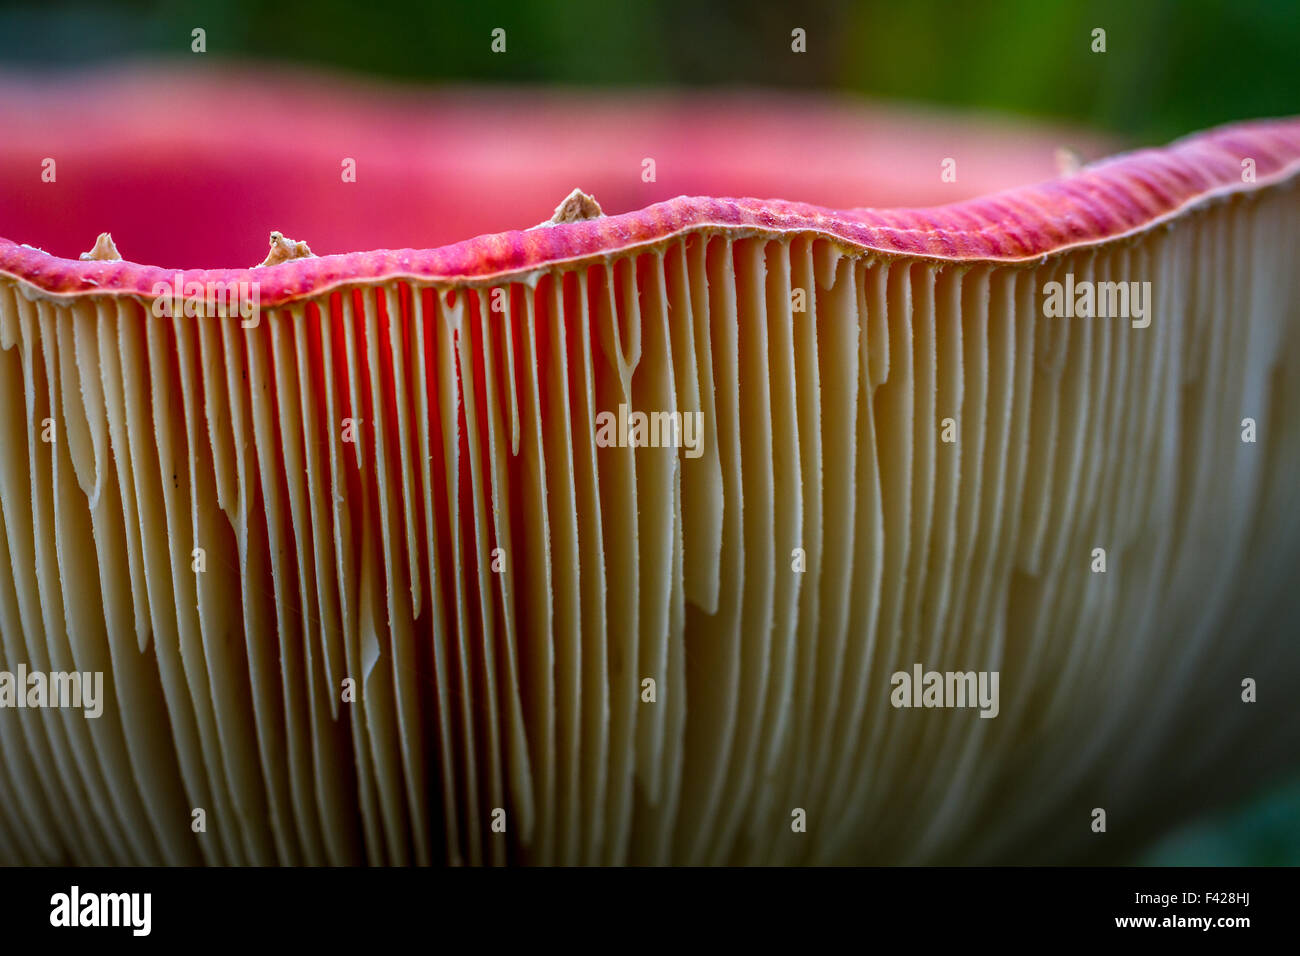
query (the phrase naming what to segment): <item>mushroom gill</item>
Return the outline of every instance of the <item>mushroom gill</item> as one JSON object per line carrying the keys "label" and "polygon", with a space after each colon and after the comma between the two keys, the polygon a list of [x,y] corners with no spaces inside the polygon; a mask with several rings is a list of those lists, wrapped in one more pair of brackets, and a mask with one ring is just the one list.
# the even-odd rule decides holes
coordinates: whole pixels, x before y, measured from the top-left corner
{"label": "mushroom gill", "polygon": [[[315,257],[277,232],[268,264],[252,269],[172,272],[101,256],[68,261],[0,240],[0,648],[7,671],[104,673],[103,715],[17,706],[0,710],[0,862],[120,864],[1013,862],[1110,857],[1139,840],[1133,826],[1229,792],[1225,761],[1247,776],[1286,765],[1297,716],[1283,702],[1300,687],[1291,588],[1300,551],[1300,288],[1291,262],[1300,227],[1300,124],[1283,121],[1232,128],[1077,171],[1060,181],[928,211],[835,211],[774,201],[679,199],[616,217],[572,194],[548,224],[438,249]],[[914,671],[1000,674],[993,708],[899,706],[894,678]],[[1258,161],[1257,182],[1234,181],[1242,154]],[[1108,835],[1089,827],[1094,807],[1112,815]],[[1261,682],[1259,703],[1242,702],[1242,679]]]}

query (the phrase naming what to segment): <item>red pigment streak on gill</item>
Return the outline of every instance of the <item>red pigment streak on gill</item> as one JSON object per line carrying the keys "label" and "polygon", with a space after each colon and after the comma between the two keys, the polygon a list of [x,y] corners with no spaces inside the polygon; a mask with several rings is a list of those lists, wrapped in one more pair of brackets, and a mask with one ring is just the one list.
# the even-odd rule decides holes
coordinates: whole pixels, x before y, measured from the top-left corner
{"label": "red pigment streak on gill", "polygon": [[[298,260],[263,269],[179,270],[183,283],[258,282],[263,308],[313,296],[342,285],[402,278],[468,284],[492,282],[560,263],[602,259],[696,230],[741,235],[817,234],[866,252],[954,261],[1025,261],[1053,254],[1071,247],[1102,242],[1148,228],[1212,197],[1251,191],[1288,180],[1300,172],[1300,118],[1241,123],[1198,134],[1164,148],[1137,151],[1091,165],[1075,175],[954,204],[924,209],[829,209],[785,200],[677,198],[627,214],[479,237],[434,249],[381,250]],[[67,260],[0,239],[0,272],[55,295],[132,294],[152,299],[155,284],[171,285],[179,271],[128,263]],[[1243,183],[1242,161],[1255,160],[1256,182]]]}

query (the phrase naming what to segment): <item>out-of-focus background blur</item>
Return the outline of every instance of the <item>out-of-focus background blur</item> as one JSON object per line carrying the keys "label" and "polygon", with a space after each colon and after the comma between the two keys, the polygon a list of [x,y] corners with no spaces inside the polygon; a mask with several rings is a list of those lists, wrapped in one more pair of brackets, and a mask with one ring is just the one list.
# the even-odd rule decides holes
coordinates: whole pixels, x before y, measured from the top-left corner
{"label": "out-of-focus background blur", "polygon": [[[116,3],[55,1],[0,7],[0,62],[62,68],[127,57],[187,53],[190,29],[205,27],[211,56],[288,61],[410,81],[509,84],[539,82],[581,86],[750,85],[855,91],[875,96],[1078,121],[1152,144],[1214,124],[1252,117],[1295,113],[1300,102],[1300,2],[1281,0],[823,0],[778,4],[741,0],[412,0],[401,2],[222,0],[120,0]],[[509,56],[488,56],[485,37],[497,26],[509,26]],[[807,30],[807,55],[781,56],[794,26]],[[1106,54],[1093,54],[1091,30],[1106,29]]]}
{"label": "out-of-focus background blur", "polygon": [[[0,6],[0,69],[62,71],[142,58],[188,57],[191,29],[203,27],[209,59],[283,63],[414,84],[553,85],[610,90],[737,87],[835,91],[897,102],[1013,115],[1091,128],[1132,145],[1157,144],[1199,129],[1233,120],[1300,113],[1300,3],[1295,0],[970,0],[818,0],[780,5],[741,0],[477,0],[389,2],[254,0],[126,0],[114,4],[81,1]],[[1300,780],[1280,781],[1258,798],[1163,837],[1133,862],[1168,864],[1300,864]],[[509,56],[489,56],[487,38],[495,27],[509,28]],[[794,27],[806,30],[807,53],[784,56]],[[1105,54],[1092,51],[1096,28],[1105,30]]]}

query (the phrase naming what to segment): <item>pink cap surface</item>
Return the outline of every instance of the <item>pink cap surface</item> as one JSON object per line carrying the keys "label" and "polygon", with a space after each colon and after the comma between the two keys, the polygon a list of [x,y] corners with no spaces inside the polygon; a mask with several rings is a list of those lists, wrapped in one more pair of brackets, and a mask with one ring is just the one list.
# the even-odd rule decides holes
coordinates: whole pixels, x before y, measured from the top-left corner
{"label": "pink cap surface", "polygon": [[[1140,231],[1214,197],[1274,185],[1300,172],[1300,119],[1245,122],[1098,162],[1072,175],[1049,179],[1059,130],[1037,133],[1006,125],[950,125],[924,114],[914,119],[878,108],[802,98],[632,96],[625,101],[582,94],[418,94],[309,83],[303,77],[146,70],[113,75],[91,84],[0,79],[0,125],[10,133],[0,151],[0,185],[7,195],[0,240],[0,271],[51,295],[127,293],[151,298],[158,283],[258,281],[263,306],[287,303],[344,284],[396,277],[482,283],[564,262],[599,259],[700,229],[743,235],[817,234],[874,253],[956,260],[1023,261]],[[157,251],[159,259],[227,258],[248,247],[261,251],[272,228],[310,244],[315,251],[365,248],[369,239],[434,237],[427,247],[348,252],[253,269],[184,269],[62,258],[18,242],[91,245],[99,231],[111,231],[126,257]],[[578,222],[473,235],[487,224],[539,221],[575,186],[592,193],[610,215]],[[679,187],[778,189],[783,199],[679,197],[637,205]],[[921,208],[836,208],[807,202],[883,197],[928,203],[955,194],[961,201]],[[940,164],[950,151],[958,166],[958,183],[941,183]],[[39,175],[43,156],[59,162],[57,183],[43,183]],[[356,182],[340,178],[340,157],[356,161]],[[655,181],[642,181],[643,155],[656,161]]]}

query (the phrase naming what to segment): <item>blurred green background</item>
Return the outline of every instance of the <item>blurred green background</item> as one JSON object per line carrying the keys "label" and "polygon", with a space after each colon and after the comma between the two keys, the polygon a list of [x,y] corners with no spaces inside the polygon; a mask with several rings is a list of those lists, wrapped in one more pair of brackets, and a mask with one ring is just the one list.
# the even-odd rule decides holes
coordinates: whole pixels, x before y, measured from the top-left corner
{"label": "blurred green background", "polygon": [[[347,0],[246,0],[55,2],[0,6],[0,63],[58,67],[129,56],[188,54],[189,30],[198,25],[208,30],[208,55],[286,60],[405,80],[510,83],[537,81],[576,85],[766,85],[858,91],[875,96],[1068,119],[1150,143],[1230,120],[1300,111],[1300,4],[1294,0],[898,0],[818,0],[780,4],[738,0],[424,0],[394,3]],[[487,37],[495,26],[508,27],[509,56],[490,56]],[[790,54],[790,31],[797,26],[807,30],[807,55]],[[1091,32],[1106,29],[1106,53],[1093,54]]]}
{"label": "blurred green background", "polygon": [[[969,0],[829,0],[776,4],[730,0],[457,0],[450,2],[203,0],[195,2],[126,0],[0,5],[0,67],[61,70],[132,57],[189,56],[190,30],[205,27],[210,57],[283,61],[411,82],[537,83],[614,87],[769,86],[854,92],[874,97],[1069,121],[1119,135],[1135,144],[1156,144],[1208,126],[1247,118],[1300,113],[1300,0]],[[1300,865],[1300,779],[1293,779],[1240,808],[1193,823],[1156,841],[1137,864]],[[508,56],[490,55],[489,34],[498,25],[508,30]],[[807,54],[790,54],[791,29],[806,30]],[[1105,53],[1093,53],[1093,29],[1105,29]]]}

